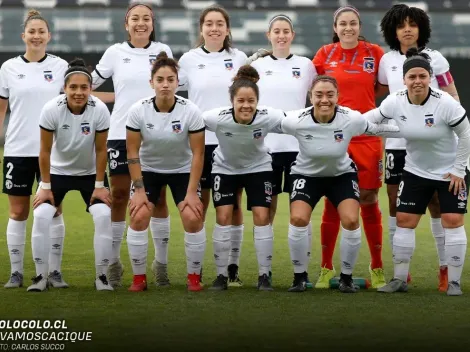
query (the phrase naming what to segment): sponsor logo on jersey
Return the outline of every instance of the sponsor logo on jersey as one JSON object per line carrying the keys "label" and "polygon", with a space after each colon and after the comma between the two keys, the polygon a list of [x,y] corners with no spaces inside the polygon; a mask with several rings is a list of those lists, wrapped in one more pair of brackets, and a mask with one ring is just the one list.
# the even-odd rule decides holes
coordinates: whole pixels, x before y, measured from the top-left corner
{"label": "sponsor logo on jersey", "polygon": [[131,62],[131,59],[129,58],[123,58],[123,63],[127,63],[126,64]]}
{"label": "sponsor logo on jersey", "polygon": [[149,55],[149,61],[150,65],[153,65],[157,58],[157,55]]}
{"label": "sponsor logo on jersey", "polygon": [[308,140],[313,140],[313,136],[309,134],[308,134],[304,137]]}
{"label": "sponsor logo on jersey", "polygon": [[233,134],[230,132],[226,132],[223,134],[227,137],[233,137]]}
{"label": "sponsor logo on jersey", "polygon": [[18,74],[17,77],[19,79],[24,79],[25,77],[25,75],[23,74]]}
{"label": "sponsor logo on jersey", "polygon": [[146,125],[147,129],[154,129],[154,125],[150,123],[147,123]]}
{"label": "sponsor logo on jersey", "polygon": [[460,209],[464,209],[466,207],[466,203],[464,202],[459,202],[458,205],[459,210]]}
{"label": "sponsor logo on jersey", "polygon": [[52,82],[53,80],[53,76],[52,71],[44,71],[43,74],[44,72],[44,77],[47,82]]}
{"label": "sponsor logo on jersey", "polygon": [[70,125],[66,124],[64,124],[61,128],[64,130],[68,130],[70,127]]}
{"label": "sponsor logo on jersey", "polygon": [[458,195],[458,200],[463,201],[465,201],[467,198],[467,193],[466,189],[462,189],[462,191],[461,189]]}
{"label": "sponsor logo on jersey", "polygon": [[334,131],[334,140],[337,142],[342,142],[344,140],[344,136],[342,130],[337,130],[339,131]]}
{"label": "sponsor logo on jersey", "polygon": [[5,184],[6,189],[11,189],[13,188],[13,184],[11,180],[7,180],[6,179]]}
{"label": "sponsor logo on jersey", "polygon": [[330,65],[328,66],[333,67],[337,67],[337,64],[339,64],[335,61],[332,62],[328,64]]}
{"label": "sponsor logo on jersey", "polygon": [[233,64],[232,59],[226,59],[228,60],[224,60],[225,64],[225,68],[228,70],[232,70],[233,68]]}
{"label": "sponsor logo on jersey", "polygon": [[364,57],[363,62],[363,71],[370,73],[373,73],[375,69],[375,59],[372,57]]}
{"label": "sponsor logo on jersey", "polygon": [[273,73],[273,71],[269,70],[264,73],[268,76],[271,76]]}
{"label": "sponsor logo on jersey", "polygon": [[400,117],[401,121],[406,122],[407,121],[407,117],[403,115],[400,115],[402,116],[398,116]]}
{"label": "sponsor logo on jersey", "polygon": [[391,69],[393,72],[397,71],[397,66],[392,66]]}
{"label": "sponsor logo on jersey", "polygon": [[433,127],[434,125],[434,118],[430,117],[426,117],[425,120],[425,126],[429,127]]}
{"label": "sponsor logo on jersey", "polygon": [[204,64],[200,64],[196,67],[198,67],[198,69],[204,69],[205,67],[205,65]]}
{"label": "sponsor logo on jersey", "polygon": [[172,129],[174,133],[181,133],[182,131],[182,126],[180,122],[181,121],[172,121]]}
{"label": "sponsor logo on jersey", "polygon": [[81,133],[84,135],[89,135],[91,132],[91,128],[89,123],[81,123]]}
{"label": "sponsor logo on jersey", "polygon": [[301,77],[301,73],[300,68],[292,68],[292,73],[294,78],[298,78],[297,79]]}
{"label": "sponsor logo on jersey", "polygon": [[273,195],[272,194],[272,183],[268,181],[269,182],[264,182],[265,188],[265,194],[267,194],[269,196]]}
{"label": "sponsor logo on jersey", "polygon": [[254,139],[258,139],[262,138],[262,129],[256,129],[254,130],[253,131],[253,137]]}
{"label": "sponsor logo on jersey", "polygon": [[221,200],[221,194],[218,192],[214,192],[213,198],[215,202],[217,202]]}

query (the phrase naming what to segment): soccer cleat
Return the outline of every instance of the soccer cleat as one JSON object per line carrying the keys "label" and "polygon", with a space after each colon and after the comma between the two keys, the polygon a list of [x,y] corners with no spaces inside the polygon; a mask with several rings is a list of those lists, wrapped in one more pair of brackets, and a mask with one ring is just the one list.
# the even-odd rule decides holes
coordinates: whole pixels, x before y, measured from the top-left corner
{"label": "soccer cleat", "polygon": [[306,287],[310,289],[314,287],[313,283],[309,280],[308,274],[307,272],[306,283]]}
{"label": "soccer cleat", "polygon": [[32,278],[33,284],[28,287],[27,290],[29,292],[41,292],[47,290],[48,286],[48,279],[42,276],[42,274]]}
{"label": "soccer cleat", "polygon": [[107,275],[108,281],[110,285],[114,288],[121,287],[122,285],[122,277],[124,272],[124,268],[121,262],[119,261],[108,266]]}
{"label": "soccer cleat", "polygon": [[159,262],[155,259],[152,263],[152,271],[154,275],[155,281],[156,286],[169,286],[170,282],[168,276],[167,268],[167,264],[163,264]]}
{"label": "soccer cleat", "polygon": [[463,292],[461,290],[460,285],[459,283],[455,281],[452,281],[448,283],[447,294],[447,296],[458,296],[463,295]]}
{"label": "soccer cleat", "polygon": [[188,274],[187,277],[187,287],[188,291],[194,291],[194,292],[203,290],[203,286],[201,282],[200,281],[201,275],[199,274],[194,273],[192,274]]}
{"label": "soccer cleat", "polygon": [[213,281],[212,285],[209,289],[209,290],[216,291],[220,291],[227,290],[228,288],[228,277],[225,276],[221,274],[217,276],[217,278]]}
{"label": "soccer cleat", "polygon": [[384,293],[404,292],[408,292],[408,287],[407,283],[397,278],[393,278],[388,284],[377,289],[377,292]]}
{"label": "soccer cleat", "polygon": [[109,283],[107,279],[106,275],[102,274],[95,280],[95,287],[97,291],[112,291],[114,290],[112,286]]}
{"label": "soccer cleat", "polygon": [[439,270],[439,281],[438,290],[441,292],[447,292],[448,288],[448,270],[447,266],[441,266]]}
{"label": "soccer cleat", "polygon": [[330,280],[335,277],[336,273],[335,269],[329,269],[325,267],[322,267],[321,270],[319,277],[315,285],[316,290],[317,289],[328,289],[330,286]]}
{"label": "soccer cleat", "polygon": [[133,292],[141,292],[147,290],[147,286],[146,275],[144,274],[142,275],[134,275],[132,284],[129,288],[128,291]]}
{"label": "soccer cleat", "polygon": [[386,282],[383,268],[378,268],[372,269],[370,265],[369,266],[369,272],[371,276],[371,287],[373,288],[377,288],[377,289],[386,285]]}
{"label": "soccer cleat", "polygon": [[294,273],[294,279],[292,285],[288,290],[288,292],[302,292],[306,291],[307,285],[307,279],[308,277],[306,272],[302,272],[304,273]]}
{"label": "soccer cleat", "polygon": [[258,290],[263,291],[273,291],[273,289],[271,283],[270,276],[266,275],[268,274],[264,274],[258,277],[258,284],[257,286]]}
{"label": "soccer cleat", "polygon": [[15,272],[11,274],[9,281],[4,285],[4,288],[18,288],[23,286],[23,274],[17,271],[15,271]]}
{"label": "soccer cleat", "polygon": [[231,287],[241,287],[243,286],[243,282],[241,280],[238,275],[238,265],[234,264],[230,264],[228,267],[228,286]]}
{"label": "soccer cleat", "polygon": [[48,279],[48,285],[53,287],[54,288],[68,288],[69,286],[63,279],[61,274],[59,271],[55,270],[55,271],[49,273]]}
{"label": "soccer cleat", "polygon": [[358,288],[354,283],[352,276],[353,275],[348,275],[341,273],[340,272],[340,276],[338,289],[343,293],[356,293],[358,289]]}

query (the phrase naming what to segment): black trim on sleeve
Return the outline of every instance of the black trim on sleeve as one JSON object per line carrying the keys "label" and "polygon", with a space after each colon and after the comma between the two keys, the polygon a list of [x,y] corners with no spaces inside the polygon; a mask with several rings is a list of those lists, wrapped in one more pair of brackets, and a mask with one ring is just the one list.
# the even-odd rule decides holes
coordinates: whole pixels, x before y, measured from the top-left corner
{"label": "black trim on sleeve", "polygon": [[142,131],[140,129],[136,129],[126,125],[126,129],[131,131],[134,132],[138,132]]}
{"label": "black trim on sleeve", "polygon": [[459,125],[461,123],[467,118],[467,114],[465,113],[457,122],[451,125],[448,126],[453,127],[455,127]]}
{"label": "black trim on sleeve", "polygon": [[104,79],[105,80],[109,79],[104,77],[103,76],[98,70],[98,69],[95,68],[95,70],[94,70],[100,78]]}
{"label": "black trim on sleeve", "polygon": [[386,119],[392,119],[388,117],[383,114],[379,108],[379,111],[383,118],[384,117]]}
{"label": "black trim on sleeve", "polygon": [[96,133],[101,133],[106,132],[110,129],[108,128],[106,129],[100,130],[96,130]]}
{"label": "black trim on sleeve", "polygon": [[390,86],[387,84],[383,84],[377,81],[377,83],[381,86],[386,87]]}
{"label": "black trim on sleeve", "polygon": [[205,130],[205,127],[202,128],[197,130],[192,131],[188,131],[189,135],[190,134],[201,132]]}
{"label": "black trim on sleeve", "polygon": [[46,131],[50,132],[54,132],[55,130],[48,129],[40,125],[40,128]]}
{"label": "black trim on sleeve", "polygon": [[0,95],[0,99],[7,100],[9,99],[9,97],[5,97]]}

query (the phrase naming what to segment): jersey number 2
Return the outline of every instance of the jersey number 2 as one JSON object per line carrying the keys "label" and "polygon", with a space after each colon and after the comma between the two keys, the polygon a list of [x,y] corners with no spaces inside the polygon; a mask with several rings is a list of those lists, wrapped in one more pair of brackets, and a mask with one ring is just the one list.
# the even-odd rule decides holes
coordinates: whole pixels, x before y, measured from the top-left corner
{"label": "jersey number 2", "polygon": [[7,166],[8,170],[5,176],[7,178],[5,179],[10,179],[10,180],[12,179],[12,175],[11,174],[13,170],[14,166],[10,161],[8,164],[7,162],[6,168]]}

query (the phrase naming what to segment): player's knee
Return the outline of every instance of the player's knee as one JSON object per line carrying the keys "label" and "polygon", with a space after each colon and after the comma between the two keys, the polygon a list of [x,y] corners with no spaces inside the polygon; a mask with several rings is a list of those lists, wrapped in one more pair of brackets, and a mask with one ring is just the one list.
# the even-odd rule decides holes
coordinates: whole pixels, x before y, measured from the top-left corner
{"label": "player's knee", "polygon": [[227,226],[232,224],[232,216],[231,211],[227,211],[230,209],[226,209],[216,208],[216,220],[219,225],[223,226]]}
{"label": "player's knee", "polygon": [[341,218],[341,223],[343,228],[350,231],[357,230],[355,229],[359,228],[359,223],[358,214],[343,214],[343,216]]}
{"label": "player's knee", "polygon": [[444,228],[451,228],[451,229],[460,227],[464,225],[464,216],[463,214],[451,213],[446,213],[441,215],[441,221]]}
{"label": "player's knee", "polygon": [[127,204],[129,197],[129,189],[113,187],[111,191],[112,199],[113,201],[113,205],[118,206],[127,205]]}
{"label": "player's knee", "polygon": [[198,218],[194,212],[194,211],[188,209],[183,212],[183,221],[185,229],[186,232],[193,233],[199,232],[202,228],[203,227],[203,223],[202,219]]}
{"label": "player's knee", "polygon": [[308,225],[310,220],[309,217],[308,217],[303,214],[292,212],[290,216],[290,224],[297,227],[304,227]]}
{"label": "player's knee", "polygon": [[376,189],[360,189],[360,203],[363,204],[372,204],[377,202],[378,200],[378,190]]}
{"label": "player's knee", "polygon": [[10,206],[9,213],[9,218],[18,221],[24,221],[28,219],[30,207],[29,202],[26,204],[17,204]]}
{"label": "player's knee", "polygon": [[269,224],[270,222],[269,212],[269,208],[259,207],[255,208],[252,209],[253,215],[253,219],[254,225],[259,226],[265,226]]}
{"label": "player's knee", "polygon": [[130,220],[130,224],[131,228],[137,231],[141,231],[146,230],[148,226],[150,221],[151,213],[149,209],[145,206],[144,206],[133,216],[131,216]]}
{"label": "player's knee", "polygon": [[418,223],[421,216],[417,214],[412,214],[400,212],[396,215],[397,225],[399,227],[411,229],[415,229],[416,228]]}

